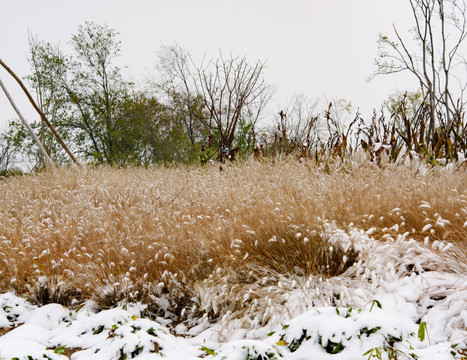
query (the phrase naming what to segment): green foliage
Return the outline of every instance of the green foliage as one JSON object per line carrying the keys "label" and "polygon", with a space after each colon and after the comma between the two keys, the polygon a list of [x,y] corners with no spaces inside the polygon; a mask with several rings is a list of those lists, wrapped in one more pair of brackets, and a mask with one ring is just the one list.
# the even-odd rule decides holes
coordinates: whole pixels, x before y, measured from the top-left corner
{"label": "green foliage", "polygon": [[365,352],[363,355],[364,356],[368,355],[368,360],[372,359],[370,358],[375,358],[381,360],[382,358],[382,354],[384,353],[384,349],[380,347],[375,347]]}
{"label": "green foliage", "polygon": [[[116,164],[125,160],[128,155],[128,147],[127,136],[132,133],[132,126],[118,115],[120,108],[132,90],[132,84],[122,78],[120,69],[112,63],[119,53],[120,43],[116,38],[117,33],[108,27],[86,22],[71,39],[72,55],[66,57],[59,48],[31,38],[29,60],[32,72],[26,77],[35,90],[40,108],[53,124],[65,143],[71,144],[70,148],[90,162]],[[23,149],[23,153],[39,165],[41,161],[29,137],[18,123],[14,122],[10,125],[9,138],[15,147]],[[63,152],[51,135],[49,130],[42,123],[36,122],[31,125],[47,150],[57,162],[63,163],[65,159]]]}
{"label": "green foliage", "polygon": [[[355,336],[363,342],[365,337],[370,337],[376,333],[383,337],[384,341],[380,346],[372,348],[365,352],[362,356],[368,356],[369,360],[373,358],[380,359],[386,358],[393,359],[403,358],[410,359],[416,359],[417,355],[412,352],[413,348],[406,338],[404,341],[402,334],[399,336],[381,333],[382,326],[376,326],[371,328],[367,327],[361,327],[356,335],[342,333],[342,336],[350,342]],[[298,350],[303,343],[310,340],[321,346],[328,354],[336,354],[346,350],[343,339],[335,338],[335,334],[333,334],[332,340],[328,339],[324,342],[323,337],[319,332],[311,336],[306,328],[302,329],[301,337],[287,338],[287,325],[281,325],[284,332],[279,335],[279,341],[275,345],[283,346],[287,346],[291,353]],[[335,307],[335,310],[338,316],[347,319],[362,313],[362,309],[356,309],[355,313],[353,308],[344,309]],[[418,337],[422,342],[428,335],[426,327],[426,323],[422,322],[419,327]],[[381,303],[377,300],[372,300],[367,305],[371,304],[371,308],[367,312],[371,312],[374,306],[382,308]],[[275,335],[275,332],[270,332],[269,336]]]}
{"label": "green foliage", "polygon": [[[401,358],[410,359],[417,359],[418,357],[415,353],[411,352],[406,352],[398,348],[396,348],[396,344],[400,344],[402,341],[402,337],[395,337],[390,335],[385,338],[384,346],[372,348],[365,352],[363,355],[364,356],[368,355],[368,360],[375,358],[381,360],[383,359],[383,354],[386,354],[387,358],[396,360]],[[413,348],[407,340],[408,346],[406,346],[407,350],[413,350]]]}
{"label": "green foliage", "polygon": [[429,338],[428,331],[426,322],[420,322],[418,332],[418,337],[420,341],[424,341],[426,336],[427,337],[429,341]]}
{"label": "green foliage", "polygon": [[277,358],[274,352],[270,351],[268,351],[264,353],[258,353],[257,351],[253,350],[251,354],[250,352],[250,348],[248,347],[242,347],[247,350],[247,355],[245,359],[246,360],[277,360]]}
{"label": "green foliage", "polygon": [[5,131],[0,134],[0,176],[8,176],[17,174],[18,172],[12,169],[13,166],[17,158],[19,151],[17,147],[13,146],[13,143],[9,140],[8,135]]}
{"label": "green foliage", "polygon": [[293,339],[290,343],[288,347],[291,352],[295,352],[301,345],[304,341],[308,340],[312,337],[308,336],[307,335],[307,331],[304,329],[303,329],[301,337],[297,339]]}
{"label": "green foliage", "polygon": [[343,346],[342,342],[337,343],[329,340],[328,341],[323,347],[326,351],[328,353],[332,354],[336,354],[344,350],[345,347]]}
{"label": "green foliage", "polygon": [[217,151],[211,147],[205,147],[203,144],[200,151],[200,161],[201,165],[204,165],[209,162],[208,161],[212,160],[217,153]]}
{"label": "green foliage", "polygon": [[360,335],[364,335],[364,333],[367,337],[375,333],[381,329],[381,326],[379,326],[369,329],[367,328],[369,327],[365,327],[361,329],[360,330]]}
{"label": "green foliage", "polygon": [[[31,72],[26,78],[35,91],[36,95],[36,101],[43,114],[47,117],[65,143],[69,143],[69,132],[63,127],[69,108],[67,101],[67,96],[66,89],[63,85],[65,81],[70,64],[70,60],[64,55],[58,47],[53,46],[49,43],[30,37],[29,42],[29,55],[28,59]],[[42,144],[51,158],[60,163],[68,162],[68,158],[62,148],[58,143],[51,131],[42,120],[36,121],[31,124]],[[29,134],[23,134],[24,130],[19,132],[20,123],[14,128],[17,133],[11,136],[16,136],[16,145],[26,135],[28,141],[21,141],[27,144],[21,152],[37,167],[44,166],[44,160],[36,149],[36,145],[29,139]]]}
{"label": "green foliage", "polygon": [[[120,42],[117,38],[118,33],[107,26],[86,21],[71,38],[72,53],[66,57],[59,49],[45,42],[31,38],[29,60],[32,72],[26,77],[35,90],[40,108],[53,124],[59,134],[73,151],[89,162],[99,164],[104,163],[114,165],[146,165],[176,162],[192,163],[198,160],[199,144],[202,128],[200,123],[194,124],[197,117],[203,116],[203,103],[201,98],[193,95],[188,103],[184,94],[177,92],[177,88],[171,87],[168,103],[164,104],[152,96],[135,91],[132,83],[123,79],[122,72],[114,63],[120,52]],[[34,164],[36,168],[41,166],[43,161],[28,133],[18,121],[11,121],[7,136],[8,144]],[[68,162],[66,155],[51,134],[50,130],[39,122],[33,122],[32,127],[53,159],[59,163]],[[190,117],[189,127],[186,122],[187,113]]]}
{"label": "green foliage", "polygon": [[372,311],[374,306],[376,305],[378,308],[382,309],[382,305],[381,304],[378,300],[373,300],[369,303],[371,303],[371,306],[369,311],[371,312]]}
{"label": "green foliage", "polygon": [[386,347],[377,347],[370,349],[363,354],[363,356],[369,355],[368,356],[368,360],[372,359],[370,358],[375,358],[379,360],[383,360],[383,354],[386,354],[388,359],[392,360],[396,360],[401,358],[412,359],[417,359],[418,357],[416,354],[412,353],[407,354],[403,351],[390,346],[388,347],[384,346]]}
{"label": "green foliage", "polygon": [[54,351],[54,353],[61,355],[65,352],[67,348],[65,347],[67,346],[61,346],[57,348]]}
{"label": "green foliage", "polygon": [[93,329],[93,333],[94,335],[99,334],[102,332],[103,332],[104,328],[104,325],[101,325],[97,327],[98,328]]}
{"label": "green foliage", "polygon": [[127,149],[132,149],[132,153],[126,155],[126,159],[133,159],[132,163],[146,165],[176,162],[174,163],[192,163],[197,160],[198,152],[198,144],[192,144],[183,124],[179,118],[175,109],[161,103],[153,97],[149,97],[144,94],[135,94],[125,102],[121,115],[128,124],[132,124],[133,128],[131,134],[122,134],[122,136],[128,144]]}
{"label": "green foliage", "polygon": [[[353,310],[353,308],[351,307],[349,308],[347,308],[346,312],[343,317],[345,318],[349,318],[350,317]],[[341,316],[340,311],[338,307],[335,308],[337,315]]]}
{"label": "green foliage", "polygon": [[394,93],[389,95],[387,99],[384,102],[384,107],[388,110],[390,114],[394,114],[400,111],[401,108],[404,108],[407,113],[408,117],[413,117],[419,109],[423,104],[423,99],[422,95],[420,91],[416,91],[412,92],[408,91],[404,92],[397,91]]}
{"label": "green foliage", "polygon": [[238,151],[241,157],[248,156],[252,154],[255,146],[255,139],[254,126],[255,124],[242,117],[239,122],[237,126],[236,134],[235,139],[235,145],[238,149]]}
{"label": "green foliage", "polygon": [[120,44],[116,37],[117,33],[108,27],[86,22],[71,39],[71,45],[75,54],[69,70],[71,79],[64,83],[69,99],[71,110],[71,116],[68,121],[67,126],[73,130],[73,141],[79,148],[81,153],[88,159],[98,163],[120,164],[132,150],[130,144],[126,137],[130,135],[134,126],[119,115],[119,111],[130,93],[132,86],[130,82],[123,80],[120,69],[113,64],[114,59],[119,56]]}
{"label": "green foliage", "polygon": [[19,176],[23,175],[23,173],[20,169],[14,168],[12,169],[4,170],[0,170],[0,180],[3,178],[7,178],[15,176]]}
{"label": "green foliage", "polygon": [[214,356],[218,355],[214,352],[215,351],[205,346],[203,346],[202,345],[201,350],[207,353],[209,355]]}
{"label": "green foliage", "polygon": [[[44,161],[40,152],[35,143],[19,119],[10,121],[7,133],[5,137],[9,144],[14,150],[15,153],[28,160],[34,169],[38,169],[44,167]],[[42,141],[45,149],[49,153],[53,160],[61,164],[65,164],[69,163],[69,158],[65,152],[57,142],[50,131],[43,127],[41,122],[37,121],[30,124],[31,127]],[[63,122],[61,120],[57,119],[55,123],[57,132],[66,143],[70,142],[69,134],[65,132],[67,128],[62,126]]]}

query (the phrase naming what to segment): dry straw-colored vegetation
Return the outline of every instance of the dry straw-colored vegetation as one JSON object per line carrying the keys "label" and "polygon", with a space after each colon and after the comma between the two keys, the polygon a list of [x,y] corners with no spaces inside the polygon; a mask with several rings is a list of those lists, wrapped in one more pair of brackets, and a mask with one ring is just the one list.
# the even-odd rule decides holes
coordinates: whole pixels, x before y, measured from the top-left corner
{"label": "dry straw-colored vegetation", "polygon": [[[322,169],[310,162],[277,161],[273,162],[253,162],[225,167],[220,173],[218,166],[198,168],[171,167],[115,169],[111,168],[62,169],[0,180],[0,292],[13,291],[39,304],[55,302],[70,306],[92,298],[102,309],[126,301],[142,301],[148,304],[150,313],[180,320],[204,317],[213,320],[226,313],[250,306],[262,296],[262,289],[285,277],[297,279],[315,275],[325,278],[341,274],[359,257],[356,250],[329,244],[321,232],[324,222],[334,222],[340,228],[354,227],[372,231],[372,236],[383,241],[407,232],[418,241],[446,240],[457,244],[454,256],[461,262],[466,263],[467,174],[462,171],[434,168],[389,165],[381,167],[365,161]],[[208,302],[200,289],[213,289],[217,284],[217,298]]]}

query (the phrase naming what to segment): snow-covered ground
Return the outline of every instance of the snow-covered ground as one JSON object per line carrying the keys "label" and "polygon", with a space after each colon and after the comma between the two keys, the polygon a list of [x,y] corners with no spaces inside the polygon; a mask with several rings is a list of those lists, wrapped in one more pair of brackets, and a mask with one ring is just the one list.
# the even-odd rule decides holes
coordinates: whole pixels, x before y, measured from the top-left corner
{"label": "snow-covered ground", "polygon": [[54,303],[37,308],[18,296],[7,293],[0,296],[0,359],[72,359],[76,360],[145,359],[224,359],[228,360],[313,359],[434,359],[467,359],[467,287],[466,264],[459,263],[448,254],[456,248],[446,243],[427,240],[425,245],[411,240],[409,234],[387,236],[387,242],[380,242],[373,239],[370,232],[351,228],[344,231],[328,224],[326,234],[330,240],[348,246],[353,245],[360,253],[360,261],[341,275],[330,279],[286,279],[268,303],[270,316],[266,325],[252,326],[255,314],[246,312],[242,319],[221,319],[215,324],[203,323],[190,329],[183,325],[174,326],[164,319],[148,319],[143,304],[126,304],[110,310],[96,311],[92,301],[72,310]]}

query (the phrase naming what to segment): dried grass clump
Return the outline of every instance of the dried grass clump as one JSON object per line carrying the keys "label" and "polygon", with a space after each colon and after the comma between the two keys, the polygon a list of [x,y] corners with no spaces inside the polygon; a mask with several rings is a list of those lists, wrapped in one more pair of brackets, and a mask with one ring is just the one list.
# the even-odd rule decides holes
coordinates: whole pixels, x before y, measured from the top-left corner
{"label": "dried grass clump", "polygon": [[[321,169],[308,163],[280,161],[274,163],[258,162],[229,166],[220,173],[217,167],[195,168],[108,168],[64,169],[54,172],[8,179],[0,183],[0,262],[0,291],[12,291],[26,295],[37,304],[56,302],[67,305],[89,299],[95,300],[102,308],[114,306],[123,301],[145,301],[153,314],[180,319],[215,318],[241,310],[261,297],[263,286],[276,285],[283,277],[306,278],[314,274],[325,278],[341,274],[355,262],[359,255],[353,247],[330,242],[322,234],[323,221],[333,222],[343,229],[349,225],[371,231],[374,237],[384,240],[405,232],[418,241],[446,240],[456,243],[456,253],[450,254],[465,262],[467,179],[464,173],[436,169],[424,172],[401,166],[387,166],[383,169],[364,162],[345,167]],[[213,288],[209,299],[199,291],[203,289]]]}

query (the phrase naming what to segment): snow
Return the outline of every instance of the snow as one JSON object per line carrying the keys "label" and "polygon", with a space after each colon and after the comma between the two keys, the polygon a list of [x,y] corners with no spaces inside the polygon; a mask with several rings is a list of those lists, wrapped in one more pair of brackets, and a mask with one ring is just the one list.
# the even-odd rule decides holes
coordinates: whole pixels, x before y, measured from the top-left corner
{"label": "snow", "polygon": [[[145,304],[124,304],[115,308],[98,311],[94,303],[88,302],[77,308],[67,308],[57,304],[33,306],[22,298],[10,293],[0,295],[0,359],[54,359],[90,360],[131,359],[148,360],[152,359],[267,360],[274,359],[303,360],[307,359],[334,360],[388,358],[440,360],[464,359],[467,346],[467,288],[466,265],[448,259],[449,252],[456,250],[455,245],[438,241],[430,247],[412,240],[407,233],[389,238],[385,243],[372,238],[372,232],[353,228],[339,230],[332,224],[326,224],[325,235],[333,245],[339,243],[344,249],[352,247],[360,252],[359,261],[341,275],[325,280],[316,277],[288,279],[284,277],[276,287],[264,292],[264,314],[270,314],[267,323],[262,323],[253,309],[237,319],[233,313],[214,324],[203,322],[191,328],[184,324],[173,326],[166,320],[148,318]],[[61,354],[67,348],[71,355]]]}

